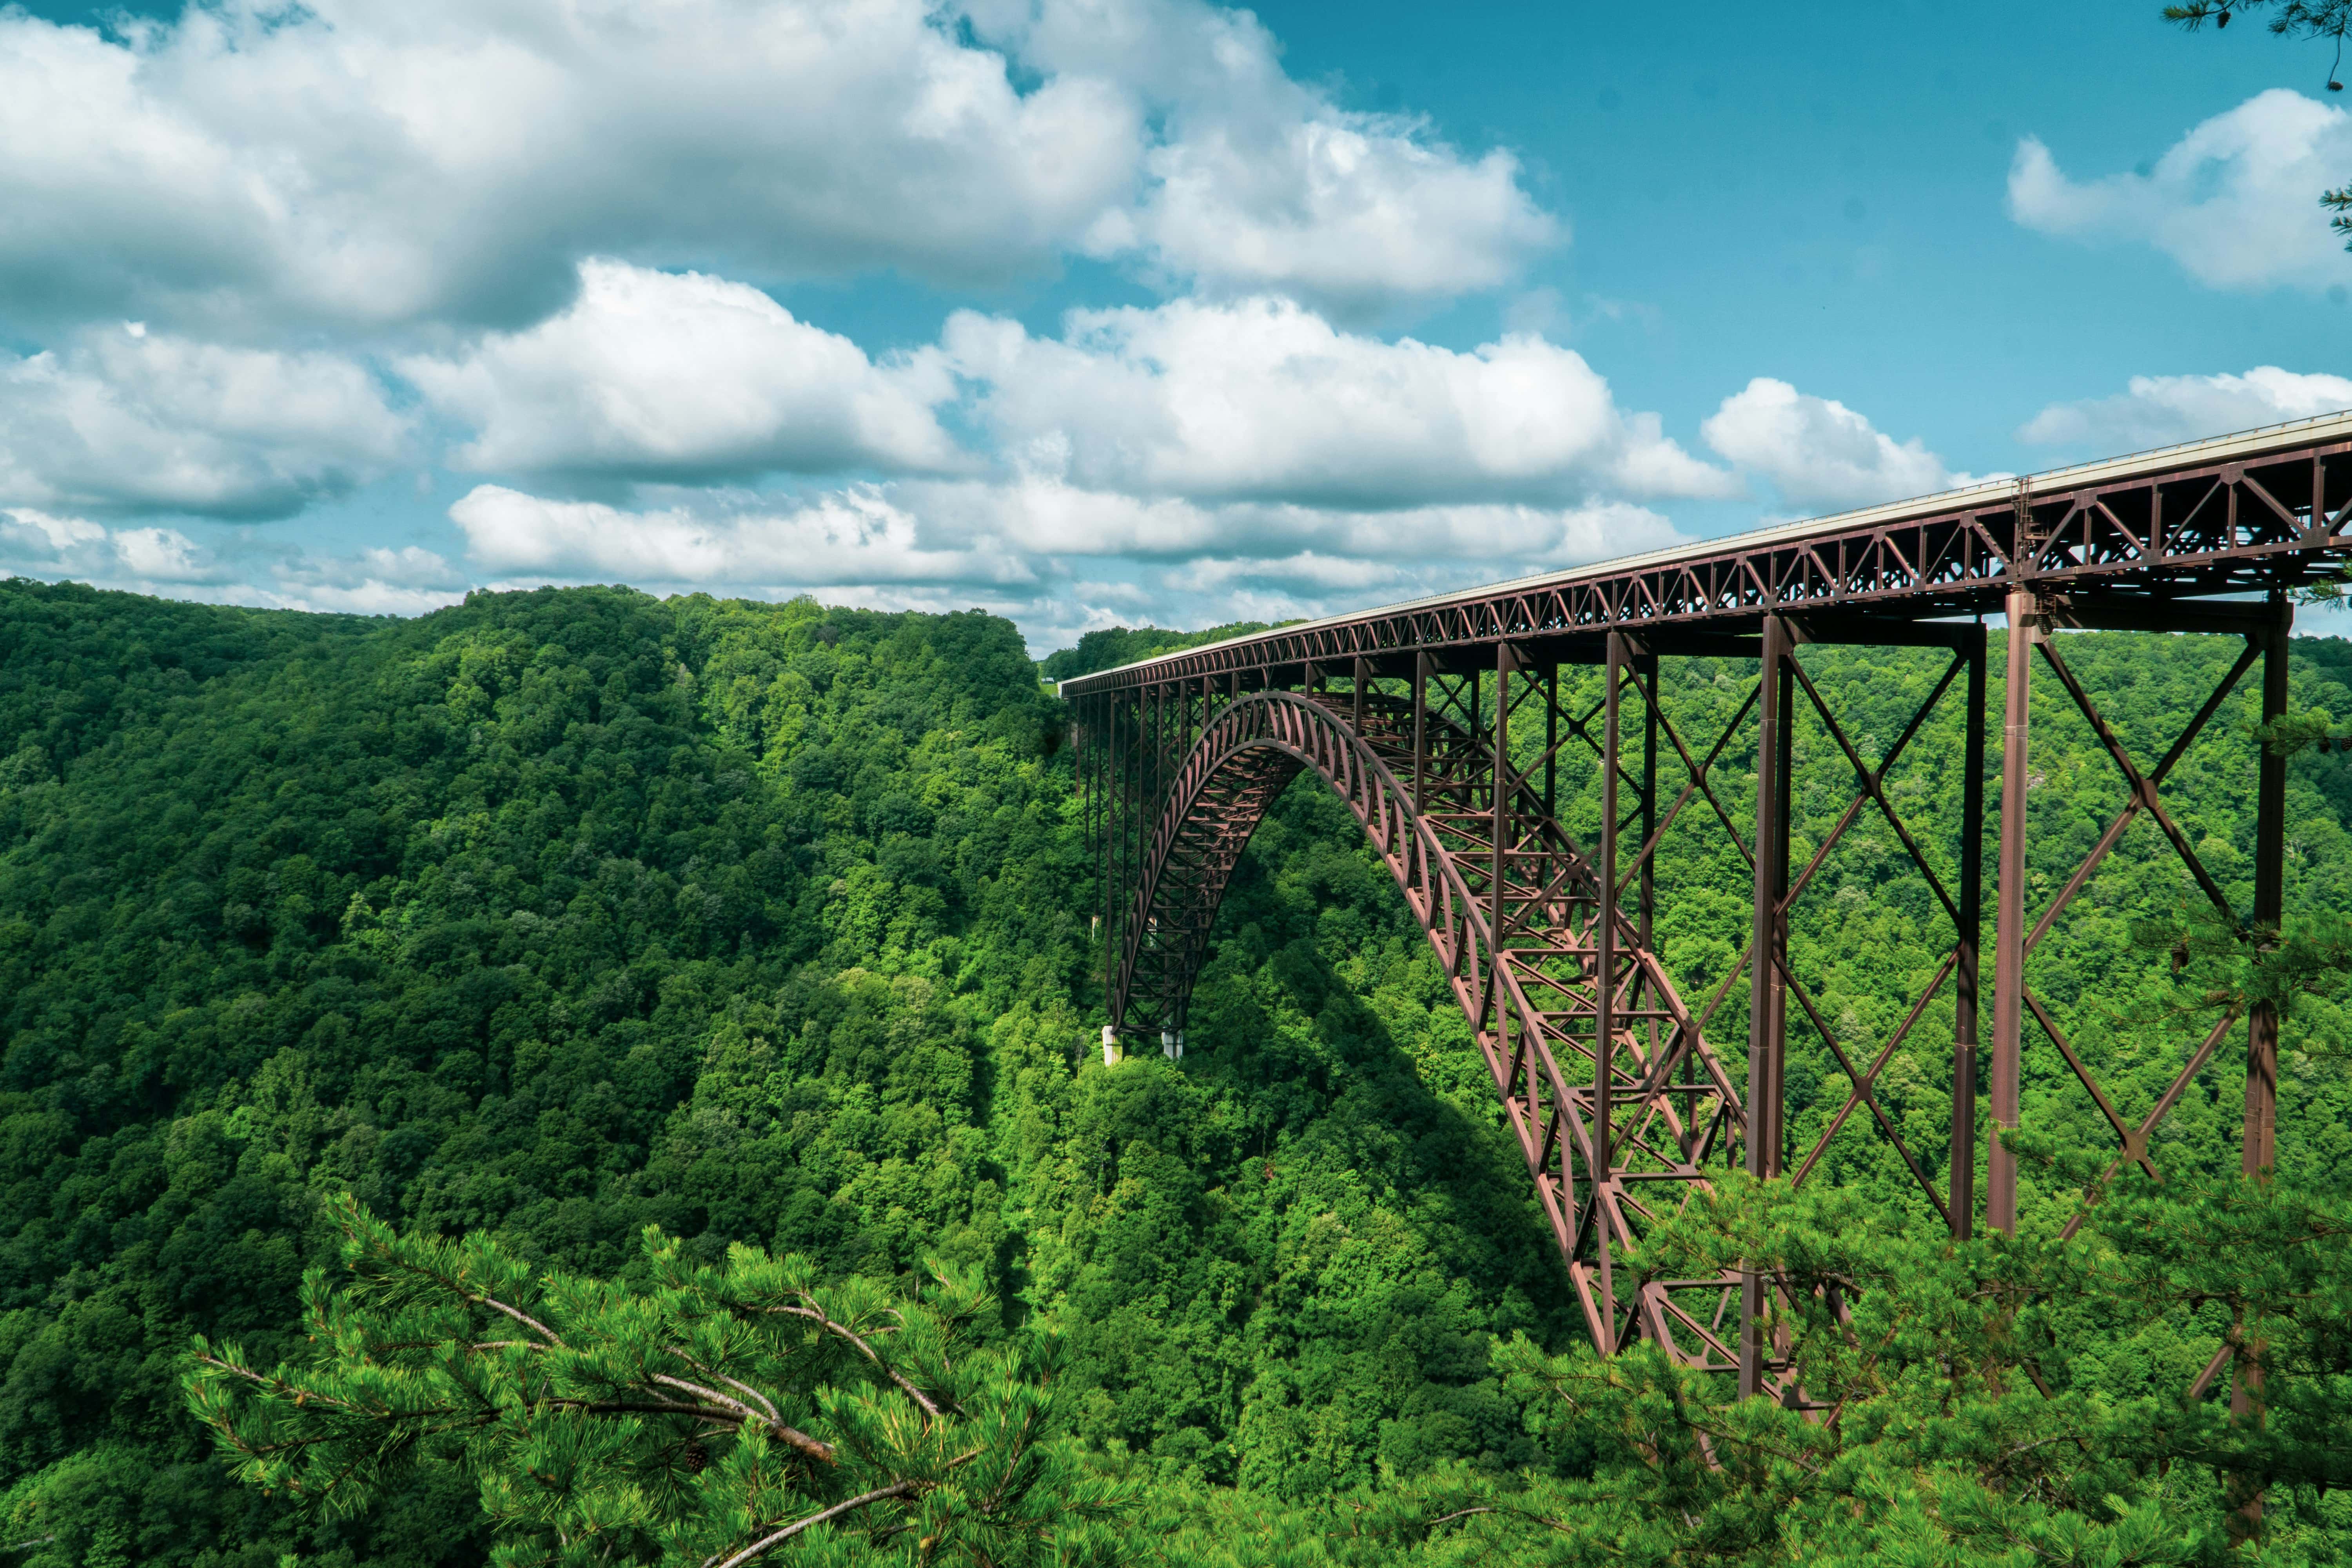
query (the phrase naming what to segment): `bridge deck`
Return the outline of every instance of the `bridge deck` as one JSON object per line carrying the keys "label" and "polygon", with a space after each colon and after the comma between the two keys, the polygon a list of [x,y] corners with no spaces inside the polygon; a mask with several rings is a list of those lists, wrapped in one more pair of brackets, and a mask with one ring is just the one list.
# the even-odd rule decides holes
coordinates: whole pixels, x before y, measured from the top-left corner
{"label": "bridge deck", "polygon": [[2325,573],[2352,528],[2352,410],[2204,441],[2175,446],[1277,628],[1076,678],[1059,688],[1068,697],[1322,661],[1366,658],[1374,675],[1402,675],[1414,654],[1529,638],[1555,642],[1551,657],[1594,657],[1606,632],[1673,627],[1697,634],[1750,634],[1770,612],[1855,622],[1858,628],[1993,611],[2011,588],[2032,587],[2092,623],[2190,629],[2199,623],[2194,602],[2304,584]]}

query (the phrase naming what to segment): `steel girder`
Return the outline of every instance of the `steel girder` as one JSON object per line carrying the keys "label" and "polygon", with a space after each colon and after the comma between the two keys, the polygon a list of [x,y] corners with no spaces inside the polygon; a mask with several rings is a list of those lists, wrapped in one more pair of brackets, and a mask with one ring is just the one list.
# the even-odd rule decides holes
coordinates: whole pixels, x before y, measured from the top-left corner
{"label": "steel girder", "polygon": [[1413,656],[1546,638],[1598,649],[1606,632],[1684,628],[1752,633],[1768,615],[1898,621],[2000,611],[2010,593],[2029,589],[2061,616],[2075,604],[2152,628],[2193,624],[2196,599],[2294,589],[2329,572],[2352,548],[2352,416],[2340,416],[1996,484],[1573,571],[1269,631],[1066,681],[1063,695],[1075,698],[1208,676],[1290,685],[1303,668],[1371,659],[1381,675],[1400,676]]}

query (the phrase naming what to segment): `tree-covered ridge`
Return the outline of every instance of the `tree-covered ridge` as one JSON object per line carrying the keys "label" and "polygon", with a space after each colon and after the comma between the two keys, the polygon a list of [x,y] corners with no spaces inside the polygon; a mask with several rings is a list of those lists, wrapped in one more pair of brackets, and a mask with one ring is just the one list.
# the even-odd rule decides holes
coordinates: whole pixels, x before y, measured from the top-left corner
{"label": "tree-covered ridge", "polygon": [[[338,1245],[323,1203],[344,1192],[411,1237],[480,1232],[528,1266],[644,1287],[643,1226],[676,1238],[682,1267],[720,1268],[731,1243],[803,1256],[824,1279],[908,1289],[932,1257],[992,1289],[1006,1331],[1050,1323],[1066,1345],[1056,1420],[1107,1467],[1150,1485],[1151,1536],[1168,1562],[1264,1562],[1277,1540],[1356,1562],[1403,1548],[1490,1555],[1505,1537],[1420,1526],[1458,1495],[1601,1484],[1612,1452],[1570,1424],[1538,1365],[1581,1333],[1519,1160],[1425,942],[1339,805],[1309,781],[1279,801],[1238,871],[1193,1010],[1187,1058],[1101,1068],[1093,871],[1065,751],[1066,718],[1005,622],[575,590],[488,595],[410,623],[198,607],[20,582],[0,585],[0,1456],[16,1532],[35,1562],[475,1562],[485,1549],[468,1486],[428,1468],[362,1520],[321,1523],[224,1481],[174,1385],[192,1331],[237,1342],[257,1365],[300,1355],[298,1283]],[[2179,910],[2181,882],[2142,826],[2035,961],[2035,979],[2131,1110],[2170,1073],[2176,998],[2136,928]],[[1798,968],[1842,1031],[1874,1038],[1948,940],[1885,830],[1867,826],[1826,864],[1800,925]],[[2196,639],[2064,638],[2065,652],[2140,749],[2193,709],[2230,655]],[[2087,1316],[2045,1370],[2091,1398],[2137,1400],[2210,1352],[2225,1303],[2173,1304],[2126,1335]],[[1659,919],[1668,962],[1693,982],[1744,941],[1746,875],[1720,832],[1670,842]],[[2084,729],[2037,707],[2037,876],[2047,883],[2122,800]],[[2167,795],[2231,890],[2245,880],[2252,817],[2242,704],[2228,708]],[[2294,1017],[2280,1143],[2296,1181],[2326,1180],[2347,1122],[2332,1004]],[[2352,760],[2313,750],[2294,760],[2293,902],[2340,907]],[[1920,653],[1809,648],[1803,656],[1866,749],[1887,742],[1937,671]],[[1822,1169],[1909,1247],[1934,1230],[1882,1140],[1856,1115]],[[1948,998],[1885,1068],[1885,1098],[1913,1143],[1940,1159]],[[2227,1049],[2159,1141],[2168,1169],[2229,1167],[2235,1083]],[[1949,856],[1956,715],[1936,718],[1888,786]],[[2028,1120],[2058,1144],[2093,1142],[2100,1124],[2051,1052],[2028,1047]],[[1800,859],[1851,795],[1851,770],[1811,740],[1799,743]],[[1753,668],[1693,661],[1667,694],[1690,734],[1735,708]],[[2298,642],[2295,705],[2352,720],[2344,644]],[[1835,1063],[1798,1027],[1790,1078],[1801,1134],[1843,1100]],[[2037,1164],[2030,1223],[2053,1231],[2076,1200],[2078,1175]],[[1753,756],[1731,748],[1716,780],[1738,816],[1752,795]],[[1709,1031],[1738,1067],[1744,986]]]}
{"label": "tree-covered ridge", "polygon": [[[7,1217],[0,1265],[0,1463],[41,1481],[66,1562],[103,1528],[137,1557],[274,1556],[294,1536],[214,1475],[171,1387],[190,1330],[238,1340],[257,1361],[287,1352],[300,1268],[332,1252],[318,1197],[348,1189],[378,1215],[434,1233],[489,1228],[524,1257],[589,1273],[625,1272],[646,1222],[708,1260],[734,1240],[807,1255],[835,1274],[901,1278],[929,1254],[987,1268],[1001,1296],[1067,1320],[1080,1434],[1228,1484],[1244,1471],[1292,1489],[1370,1479],[1379,1460],[1531,1452],[1483,1353],[1489,1332],[1565,1332],[1545,1245],[1473,1076],[1420,1077],[1460,1026],[1385,879],[1302,793],[1264,838],[1274,857],[1237,891],[1242,936],[1213,989],[1252,1039],[1221,1058],[1100,1073],[1089,869],[1054,705],[1006,623],[573,591],[487,596],[415,623],[285,617],[18,583],[0,588],[0,625],[26,712],[68,711],[100,743],[48,750],[0,795]],[[428,1537],[437,1503],[321,1535],[368,1560],[468,1551]],[[200,681],[104,659],[105,650],[194,642],[191,627],[238,656]],[[165,1454],[185,1491],[138,1479]]]}

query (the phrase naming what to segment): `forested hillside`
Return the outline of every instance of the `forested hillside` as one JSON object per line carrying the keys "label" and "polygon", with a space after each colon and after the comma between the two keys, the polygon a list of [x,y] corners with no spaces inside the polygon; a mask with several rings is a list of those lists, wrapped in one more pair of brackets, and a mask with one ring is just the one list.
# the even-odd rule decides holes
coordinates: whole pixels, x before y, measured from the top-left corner
{"label": "forested hillside", "polygon": [[[191,1334],[238,1339],[257,1360],[300,1352],[297,1282],[334,1252],[331,1194],[421,1234],[485,1231],[549,1268],[630,1279],[647,1223],[714,1264],[733,1241],[805,1255],[833,1277],[900,1280],[930,1256],[983,1270],[1013,1322],[1050,1320],[1068,1345],[1063,1419],[1105,1466],[1155,1487],[1150,1552],[1333,1551],[1357,1499],[1433,1476],[1460,1486],[1583,1484],[1597,1464],[1591,1434],[1560,1423],[1544,1361],[1580,1337],[1556,1256],[1434,961],[1342,811],[1307,783],[1281,801],[1236,877],[1181,1063],[1101,1064],[1091,872],[1057,704],[1008,622],[582,589],[490,595],[404,623],[207,607],[12,580],[0,592],[0,1478],[30,1563],[457,1563],[484,1554],[469,1483],[433,1469],[365,1518],[325,1522],[229,1483],[177,1384]],[[2036,963],[2037,984],[2141,1110],[2168,1075],[2180,1026],[2146,930],[2179,913],[2181,879],[2140,830]],[[1826,868],[1796,962],[1841,1026],[1880,1038],[1947,941],[1886,831],[1868,829]],[[2069,654],[2142,747],[2196,708],[2230,650],[2121,637],[2069,638]],[[2324,998],[2294,1015],[2281,1169],[2326,1179],[2352,1143],[2341,1017]],[[1659,926],[1669,962],[1696,983],[1737,951],[1748,898],[1732,851],[1697,833],[1672,847]],[[2084,730],[2053,709],[2036,743],[2037,878],[2062,877],[2122,798]],[[2107,1355],[2052,1349],[2046,1373],[2082,1396],[2128,1400],[2217,1344],[2227,1309],[2190,1302],[2151,1329],[2091,1323]],[[2243,704],[2231,705],[2173,785],[2190,838],[2242,899],[2252,830]],[[2352,758],[2308,751],[2294,762],[2291,900],[2352,910]],[[1937,672],[1928,656],[1827,652],[1822,668],[1857,731],[1889,739]],[[1948,1002],[1887,1068],[1887,1100],[1915,1144],[1941,1159]],[[2234,1171],[2235,1077],[2225,1064],[2186,1100],[2161,1136],[2186,1173]],[[1904,1218],[1889,1236],[1931,1234],[1886,1146],[1856,1117],[1822,1178]],[[1953,819],[1952,720],[1938,719],[1894,788],[1930,823]],[[2031,1054],[2028,1122],[2087,1142],[2101,1124],[2048,1051]],[[2352,720],[2352,647],[2298,643],[2296,705]],[[1801,750],[1800,838],[1816,842],[1853,792],[1833,752]],[[1834,1063],[1801,1038],[1789,1079],[1799,1136],[1837,1110]],[[1695,731],[1740,700],[1735,668],[1695,663],[1669,694]],[[1048,664],[1063,676],[1171,645],[1157,631],[1108,637]],[[2037,1165],[2029,1204],[2045,1232],[2072,1212],[2078,1175]],[[1744,1037],[1736,999],[1713,1033]]]}

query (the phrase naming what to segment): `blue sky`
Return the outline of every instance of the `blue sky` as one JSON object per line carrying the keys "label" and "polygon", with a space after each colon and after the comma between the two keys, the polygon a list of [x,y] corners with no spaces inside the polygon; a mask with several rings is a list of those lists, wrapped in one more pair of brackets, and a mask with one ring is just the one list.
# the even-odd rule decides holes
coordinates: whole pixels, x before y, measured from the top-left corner
{"label": "blue sky", "polygon": [[2351,405],[2352,267],[2313,198],[2352,175],[2352,121],[2324,89],[2328,56],[2245,26],[2189,37],[2139,4],[2050,7],[2011,20],[1939,5],[1620,6],[1281,3],[1243,12],[1188,0],[322,0],[315,5],[0,10],[0,570],[233,602],[413,614],[482,585],[625,580],[649,589],[1003,611],[1044,650],[1112,621],[1189,625],[1324,612]]}

